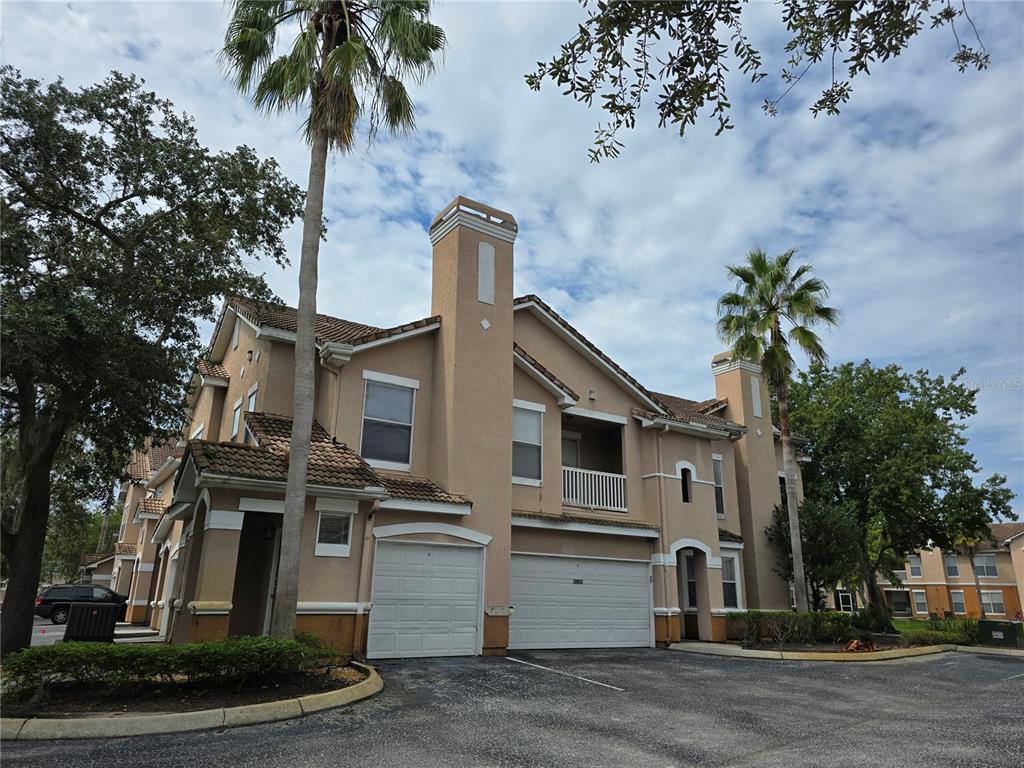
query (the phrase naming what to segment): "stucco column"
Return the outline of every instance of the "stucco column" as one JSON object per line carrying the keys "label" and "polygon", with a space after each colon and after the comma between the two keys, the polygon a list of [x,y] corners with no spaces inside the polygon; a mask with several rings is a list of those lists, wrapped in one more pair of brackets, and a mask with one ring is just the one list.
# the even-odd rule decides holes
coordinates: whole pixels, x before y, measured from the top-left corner
{"label": "stucco column", "polygon": [[678,588],[677,569],[674,564],[665,563],[652,565],[652,579],[654,599],[655,642],[660,645],[677,642],[681,639],[681,606]]}
{"label": "stucco column", "polygon": [[148,616],[149,604],[149,593],[154,566],[153,562],[136,561],[133,566],[135,576],[132,580],[128,596],[128,605],[126,613],[126,622],[133,624],[140,624],[145,622]]}
{"label": "stucco column", "polygon": [[244,512],[211,509],[206,515],[194,590],[191,596],[185,595],[186,604],[181,614],[188,612],[189,627],[187,639],[191,641],[217,639],[227,637]]}

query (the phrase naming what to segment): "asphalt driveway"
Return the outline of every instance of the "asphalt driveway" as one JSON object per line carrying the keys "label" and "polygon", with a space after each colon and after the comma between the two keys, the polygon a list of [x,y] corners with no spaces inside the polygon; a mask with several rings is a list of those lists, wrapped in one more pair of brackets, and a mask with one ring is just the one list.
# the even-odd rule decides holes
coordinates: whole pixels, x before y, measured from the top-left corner
{"label": "asphalt driveway", "polygon": [[1014,658],[951,654],[885,663],[836,664],[701,657],[666,650],[516,653],[514,657],[539,667],[500,658],[446,659],[379,663],[386,689],[377,697],[345,709],[288,722],[221,731],[102,741],[5,743],[2,757],[9,766],[134,766],[257,766],[261,768],[320,766],[397,766],[403,768],[470,766],[837,766],[1008,766],[1024,764],[1024,663]]}

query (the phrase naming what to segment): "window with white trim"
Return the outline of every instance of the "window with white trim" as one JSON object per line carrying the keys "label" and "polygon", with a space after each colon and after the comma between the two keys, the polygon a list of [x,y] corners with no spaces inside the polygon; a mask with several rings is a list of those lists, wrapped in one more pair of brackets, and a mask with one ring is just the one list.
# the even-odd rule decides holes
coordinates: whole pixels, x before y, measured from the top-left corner
{"label": "window with white trim", "polygon": [[1005,609],[1002,591],[981,591],[981,603],[984,609],[987,614],[1005,614]]}
{"label": "window with white trim", "polygon": [[233,408],[232,421],[230,440],[234,442],[237,438],[239,433],[241,419],[242,403],[240,399],[235,404]]}
{"label": "window with white trim", "polygon": [[254,384],[250,389],[247,396],[246,409],[247,412],[256,412],[257,400],[258,384]]}
{"label": "window with white trim", "polygon": [[739,598],[738,573],[737,557],[729,555],[724,555],[721,557],[722,563],[723,605],[727,608],[740,608]]}
{"label": "window with white trim", "polygon": [[953,613],[962,615],[966,614],[966,608],[963,590],[951,590],[950,592],[951,604]]}
{"label": "window with white trim", "polygon": [[855,609],[854,604],[853,594],[847,591],[838,591],[838,610],[849,613],[853,613]]}
{"label": "window with white trim", "polygon": [[692,473],[689,468],[683,467],[680,472],[682,499],[683,503],[691,504],[692,498]]}
{"label": "window with white trim", "polygon": [[922,575],[921,564],[921,558],[917,555],[909,555],[907,560],[910,576],[915,577],[919,577]]}
{"label": "window with white trim", "polygon": [[196,427],[190,435],[190,439],[200,440],[203,439],[205,428],[205,422]]}
{"label": "window with white trim", "polygon": [[713,477],[715,493],[716,514],[720,517],[725,517],[724,496],[723,459],[719,456],[713,456],[712,461]]}
{"label": "window with white trim", "polygon": [[411,462],[411,442],[414,408],[414,388],[401,385],[367,379],[365,392],[361,455],[371,463],[384,468],[408,469]]}
{"label": "window with white trim", "polygon": [[948,554],[943,557],[945,568],[946,577],[959,577],[960,574],[956,554]]}
{"label": "window with white trim", "polygon": [[913,594],[914,608],[915,613],[922,614],[928,614],[928,608],[926,594],[925,590],[915,590],[911,593]]}
{"label": "window with white trim", "polygon": [[512,468],[513,482],[524,484],[540,485],[542,480],[543,424],[543,411],[525,405],[515,405],[513,409],[513,449]]}
{"label": "window with white trim", "polygon": [[319,511],[315,552],[315,556],[340,557],[348,557],[350,553],[352,516],[347,513],[327,511]]}
{"label": "window with white trim", "polygon": [[996,556],[993,554],[980,554],[974,556],[973,561],[979,577],[992,578],[998,576],[996,561]]}
{"label": "window with white trim", "polygon": [[697,594],[697,587],[695,557],[691,554],[684,557],[686,580],[686,602],[685,607],[692,610],[697,608],[698,603]]}

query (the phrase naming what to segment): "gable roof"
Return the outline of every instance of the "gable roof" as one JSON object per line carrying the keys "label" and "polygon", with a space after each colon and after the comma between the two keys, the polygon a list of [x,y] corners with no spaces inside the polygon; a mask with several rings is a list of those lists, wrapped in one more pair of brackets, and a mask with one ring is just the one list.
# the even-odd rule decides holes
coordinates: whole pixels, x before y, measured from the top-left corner
{"label": "gable roof", "polygon": [[579,399],[579,395],[547,368],[520,346],[517,342],[513,342],[513,352],[516,357],[517,364],[524,364],[531,376],[539,377],[548,389],[556,391],[575,404]]}
{"label": "gable roof", "polygon": [[146,483],[161,466],[170,458],[181,455],[181,449],[173,443],[168,441],[155,444],[148,439],[143,448],[132,452],[124,472],[126,478],[136,485]]}
{"label": "gable roof", "polygon": [[991,523],[990,528],[993,539],[1000,544],[1006,543],[1010,540],[1024,534],[1024,522],[1008,522],[1006,523]]}
{"label": "gable roof", "polygon": [[695,401],[662,393],[654,393],[667,409],[672,417],[681,422],[695,422],[709,427],[730,430],[744,429],[743,425],[728,420],[711,414],[721,405],[723,401],[713,399],[702,401]]}

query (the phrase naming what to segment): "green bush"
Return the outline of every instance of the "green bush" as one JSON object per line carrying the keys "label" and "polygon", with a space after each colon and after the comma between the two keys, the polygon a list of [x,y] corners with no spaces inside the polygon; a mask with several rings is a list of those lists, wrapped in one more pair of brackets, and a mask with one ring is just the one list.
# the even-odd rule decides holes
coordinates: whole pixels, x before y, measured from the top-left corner
{"label": "green bush", "polygon": [[729,616],[729,635],[740,637],[745,647],[754,647],[769,641],[778,646],[795,645],[804,645],[816,642],[843,642],[861,635],[861,631],[855,626],[852,615],[843,612],[827,611],[800,613],[788,611],[747,611]]}
{"label": "green bush", "polygon": [[920,628],[903,626],[899,635],[899,641],[901,645],[937,645],[941,644],[974,645],[979,641],[978,622],[972,619],[936,618],[920,623]]}
{"label": "green bush", "polygon": [[156,644],[114,644],[73,642],[27,648],[10,656],[3,661],[2,674],[5,692],[15,696],[44,689],[53,683],[66,683],[107,688],[122,687],[145,681],[166,683],[189,682],[213,685],[242,685],[257,680],[272,680],[308,670],[318,659],[308,646],[296,641],[262,637],[242,637],[218,641],[178,645]]}

